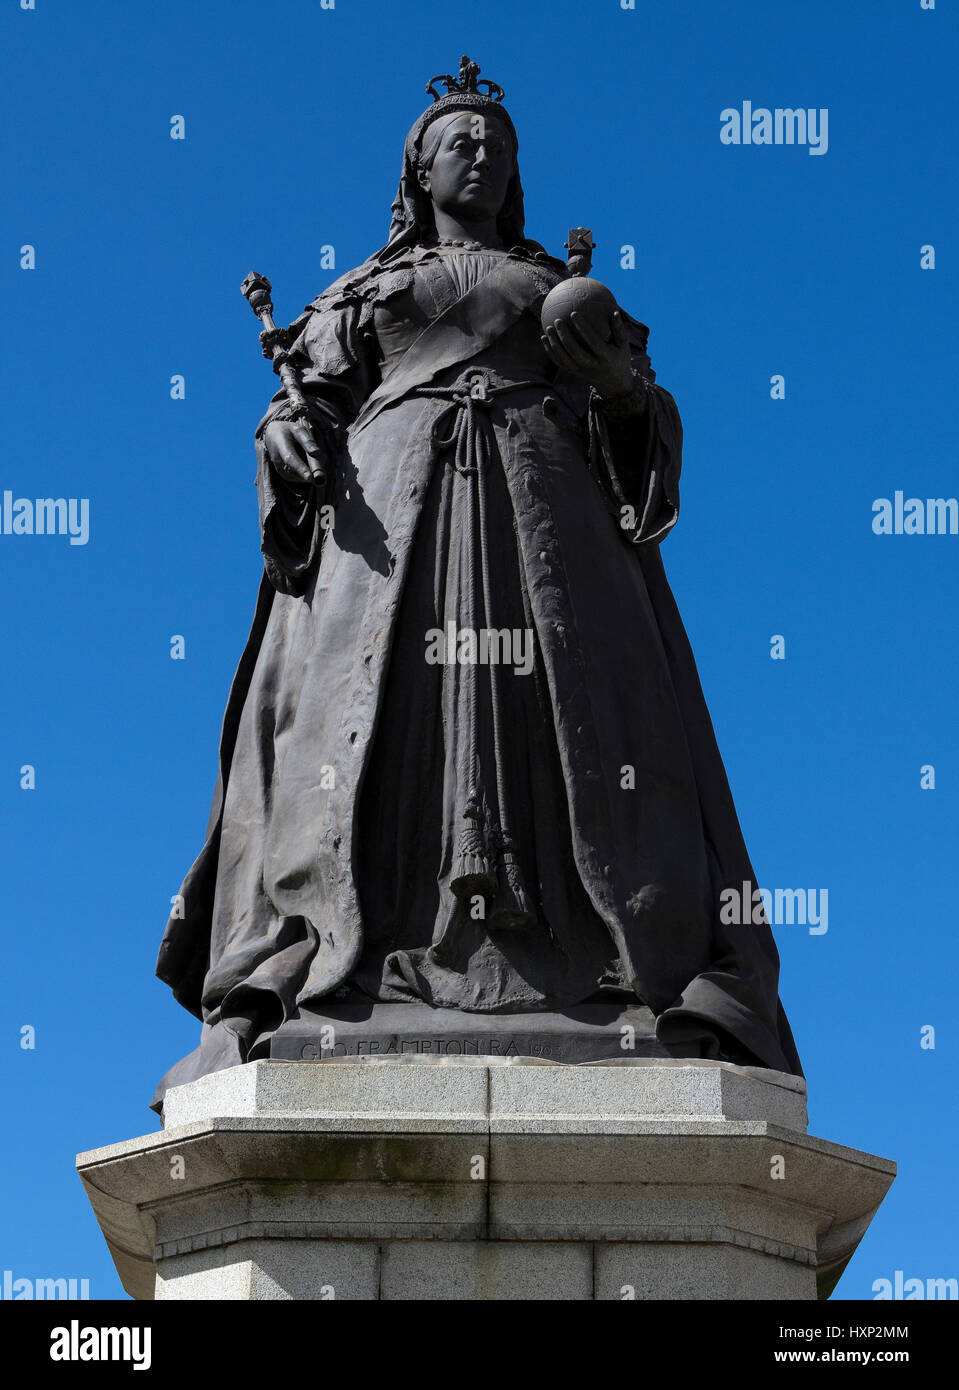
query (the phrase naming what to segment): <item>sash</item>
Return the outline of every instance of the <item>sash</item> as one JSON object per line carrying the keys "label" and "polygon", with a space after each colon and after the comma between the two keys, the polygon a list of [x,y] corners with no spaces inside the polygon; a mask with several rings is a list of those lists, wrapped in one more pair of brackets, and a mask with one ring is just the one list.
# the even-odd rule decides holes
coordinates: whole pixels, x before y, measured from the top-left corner
{"label": "sash", "polygon": [[507,273],[508,261],[497,265],[480,281],[451,304],[426,326],[406,351],[398,365],[368,398],[353,423],[351,434],[355,434],[367,425],[385,408],[395,403],[416,388],[427,384],[443,371],[469,359],[492,344],[546,293],[534,275]]}

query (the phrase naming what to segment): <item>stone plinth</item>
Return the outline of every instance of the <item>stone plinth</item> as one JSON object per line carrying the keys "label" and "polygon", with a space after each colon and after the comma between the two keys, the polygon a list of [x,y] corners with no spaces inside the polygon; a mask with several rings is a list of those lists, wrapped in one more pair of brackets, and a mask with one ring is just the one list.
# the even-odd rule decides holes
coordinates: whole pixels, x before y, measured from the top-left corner
{"label": "stone plinth", "polygon": [[721,1062],[644,1059],[573,1066],[519,1059],[409,1057],[387,1060],[351,1058],[311,1062],[260,1061],[212,1074],[167,1093],[164,1131],[79,1155],[78,1169],[127,1292],[139,1299],[811,1299],[828,1296],[894,1178],[895,1164],[806,1134],[805,1084],[794,1076]]}

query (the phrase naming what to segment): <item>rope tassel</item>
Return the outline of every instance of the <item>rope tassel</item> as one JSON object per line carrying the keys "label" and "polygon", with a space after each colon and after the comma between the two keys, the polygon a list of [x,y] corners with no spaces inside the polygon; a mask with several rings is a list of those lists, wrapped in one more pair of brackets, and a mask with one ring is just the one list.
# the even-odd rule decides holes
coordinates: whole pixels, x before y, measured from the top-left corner
{"label": "rope tassel", "polygon": [[487,900],[497,892],[498,883],[480,820],[480,812],[474,792],[470,798],[464,813],[465,824],[460,835],[459,849],[450,883],[451,890],[460,900],[480,896]]}
{"label": "rope tassel", "polygon": [[534,924],[536,920],[535,907],[526,889],[522,869],[512,849],[504,849],[501,855],[499,889],[488,918],[489,929],[508,930],[524,929]]}

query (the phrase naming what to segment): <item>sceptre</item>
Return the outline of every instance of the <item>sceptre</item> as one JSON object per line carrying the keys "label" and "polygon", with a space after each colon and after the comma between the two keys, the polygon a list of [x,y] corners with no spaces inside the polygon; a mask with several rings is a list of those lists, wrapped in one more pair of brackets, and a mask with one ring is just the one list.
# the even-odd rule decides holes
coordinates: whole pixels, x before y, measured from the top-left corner
{"label": "sceptre", "polygon": [[596,249],[591,229],[583,227],[569,228],[568,241],[563,245],[570,253],[567,259],[568,274],[573,277],[589,277],[592,261],[592,252]]}
{"label": "sceptre", "polygon": [[[273,320],[272,285],[266,277],[251,271],[242,282],[241,291],[263,326],[260,341],[264,357],[272,362],[274,372],[279,376],[291,405],[290,418],[295,421],[306,421],[309,428],[311,419],[308,405],[302,390],[298,372],[289,356],[290,338],[287,330],[276,326]],[[325,470],[309,456],[307,460],[313,484],[319,488],[326,483]]]}

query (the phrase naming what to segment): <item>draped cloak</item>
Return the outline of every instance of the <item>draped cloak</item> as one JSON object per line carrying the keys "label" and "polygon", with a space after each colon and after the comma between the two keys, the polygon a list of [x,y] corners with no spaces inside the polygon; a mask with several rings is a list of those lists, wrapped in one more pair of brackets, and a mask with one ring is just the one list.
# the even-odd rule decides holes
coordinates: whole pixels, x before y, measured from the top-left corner
{"label": "draped cloak", "polygon": [[[607,410],[595,392],[552,367],[540,344],[539,307],[565,270],[529,241],[508,251],[480,254],[415,244],[370,260],[319,296],[292,327],[293,351],[332,482],[326,497],[277,473],[261,442],[267,423],[290,416],[281,390],[257,430],[258,487],[265,570],[250,636],[230,692],[222,733],[219,774],[205,845],[187,876],[161,946],[157,973],[204,1025],[200,1049],[170,1071],[159,1088],[267,1053],[272,1032],[301,1009],[343,989],[479,1012],[557,1010],[611,990],[649,1005],[664,1044],[802,1074],[778,992],[778,955],[768,924],[725,925],[719,895],[755,882],[685,631],[664,574],[659,545],[678,518],[682,431],[674,399],[654,381],[643,326],[625,316],[646,407],[632,416]],[[512,834],[527,912],[475,921],[452,889],[457,817],[475,774],[464,773],[464,713],[471,698],[485,779],[514,803]],[[465,614],[532,634],[533,671],[501,671],[499,735],[485,713],[497,694],[488,671],[428,665],[424,635]],[[462,499],[486,485],[484,533]],[[485,564],[487,613],[478,579],[462,576],[472,559]],[[516,885],[501,879],[491,907]]]}

